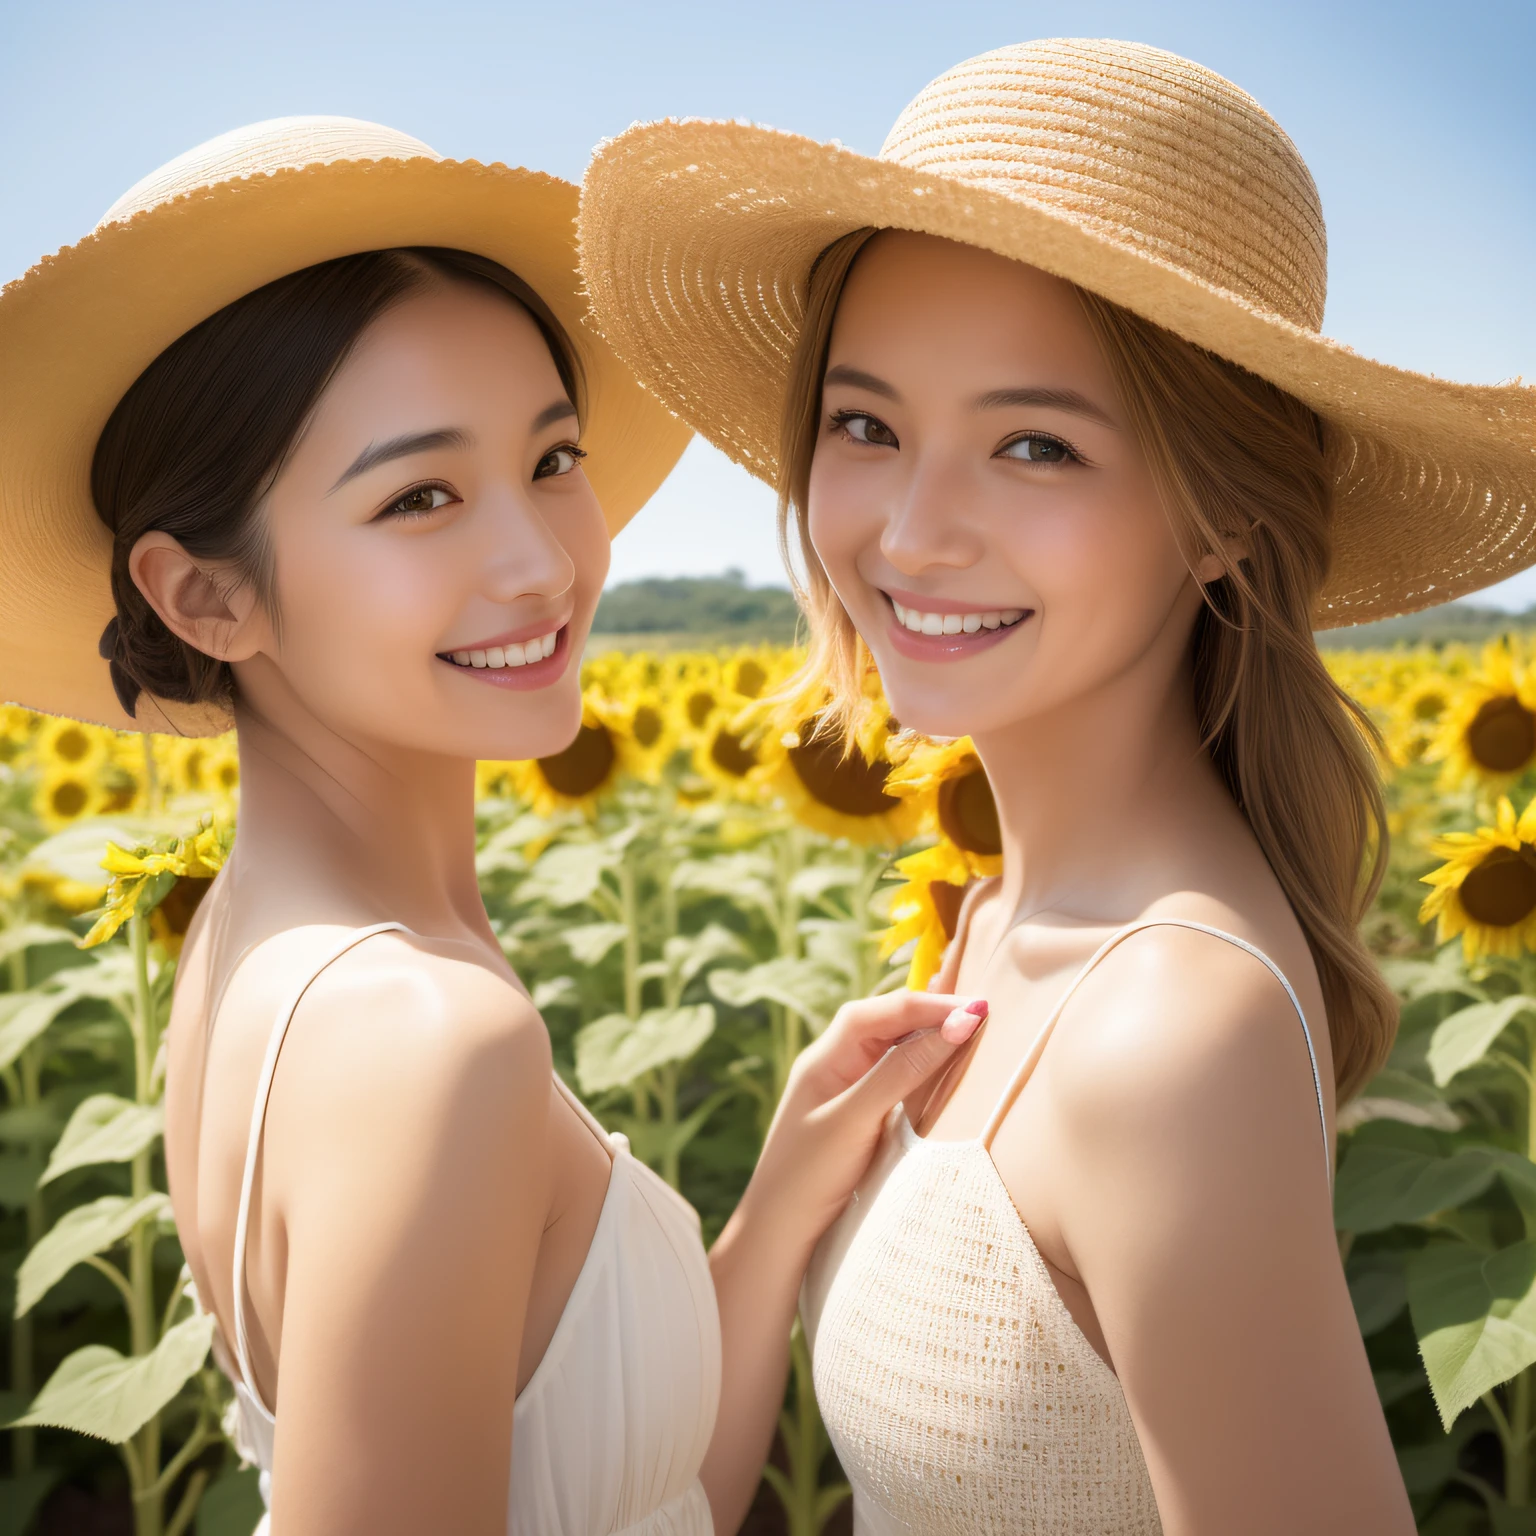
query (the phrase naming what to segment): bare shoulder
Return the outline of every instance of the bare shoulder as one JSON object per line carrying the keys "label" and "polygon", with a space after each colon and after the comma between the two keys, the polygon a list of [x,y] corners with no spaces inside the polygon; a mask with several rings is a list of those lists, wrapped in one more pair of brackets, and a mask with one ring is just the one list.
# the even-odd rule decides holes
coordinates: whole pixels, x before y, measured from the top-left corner
{"label": "bare shoulder", "polygon": [[496,972],[468,946],[396,931],[372,935],[332,962],[305,988],[283,1048],[282,1095],[297,1114],[323,1108],[340,1126],[350,1105],[371,1116],[380,1104],[392,1104],[403,1119],[483,1106],[492,1113],[534,1109],[547,1103],[552,1062],[548,1034],[529,998],[511,979]]}
{"label": "bare shoulder", "polygon": [[[1284,983],[1261,957],[1217,935],[1167,923],[1130,933],[1100,960],[1067,1004],[1048,1053],[1052,1100],[1063,1134],[1074,1144],[1090,1142],[1101,1155],[1167,1162],[1166,1172],[1199,1167],[1207,1178],[1213,1157],[1279,1176],[1291,1171],[1315,1184],[1325,1148],[1307,1033]],[[1323,1020],[1311,1026],[1326,1111],[1331,1115],[1330,1069]],[[1296,1157],[1275,1157],[1284,1148]]]}

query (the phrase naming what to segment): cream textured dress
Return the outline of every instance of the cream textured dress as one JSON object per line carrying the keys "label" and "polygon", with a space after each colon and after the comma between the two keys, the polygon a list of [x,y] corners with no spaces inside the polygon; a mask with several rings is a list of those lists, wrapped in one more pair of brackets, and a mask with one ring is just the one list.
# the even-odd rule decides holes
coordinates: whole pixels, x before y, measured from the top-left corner
{"label": "cream textured dress", "polygon": [[[714,1426],[720,1393],[721,1345],[716,1299],[695,1211],[630,1151],[624,1136],[609,1136],[556,1076],[554,1083],[613,1155],[609,1185],[587,1256],[543,1359],[516,1400],[507,1526],[511,1536],[713,1536],[712,1517],[698,1475]],[[308,978],[274,1023],[253,1106],[234,1246],[234,1410],[237,1447],[261,1468],[262,1494],[269,1504],[276,1420],[263,1402],[250,1365],[247,1344],[244,1273],[250,1202],[265,1111],[280,1048]],[[328,953],[314,975],[371,934],[405,928],[396,922],[351,931]],[[267,1536],[268,1516],[255,1535]]]}
{"label": "cream textured dress", "polygon": [[1302,1022],[1324,1131],[1324,1172],[1331,1178],[1322,1092],[1310,1031],[1289,982],[1269,958],[1237,936],[1191,921],[1155,919],[1127,925],[1110,936],[1072,980],[999,1100],[979,1139],[961,1142],[919,1138],[899,1105],[893,1110],[874,1162],[846,1211],[819,1243],[802,1290],[801,1313],[812,1349],[815,1390],[835,1450],[854,1489],[854,1536],[1157,1536],[1162,1531],[1151,1482],[1119,1380],[1087,1341],[1065,1306],[990,1156],[991,1141],[1027,1078],[1068,998],[1100,958],[1129,933],[1166,923],[1212,933],[1254,954],[1281,980]]}

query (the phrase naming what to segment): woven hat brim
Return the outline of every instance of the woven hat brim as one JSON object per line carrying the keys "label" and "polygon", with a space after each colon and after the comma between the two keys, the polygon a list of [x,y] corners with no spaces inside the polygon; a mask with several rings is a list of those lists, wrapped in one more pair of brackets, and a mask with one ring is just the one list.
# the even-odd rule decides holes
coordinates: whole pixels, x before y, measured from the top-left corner
{"label": "woven hat brim", "polygon": [[1257,374],[1301,399],[1330,423],[1330,454],[1337,482],[1332,569],[1313,616],[1317,629],[1352,624],[1441,603],[1513,574],[1536,560],[1536,388],[1456,384],[1379,363],[1187,273],[1151,251],[1131,249],[1071,216],[986,185],[924,172],[781,131],[739,123],[671,120],[637,126],[599,146],[584,181],[579,226],[582,267],[597,324],[642,381],[697,431],[762,480],[775,482],[782,406],[811,263],[840,235],[868,226],[923,232],[978,246],[1068,279]]}
{"label": "woven hat brim", "polygon": [[455,246],[498,261],[528,282],[562,322],[582,356],[588,389],[585,468],[614,534],[628,522],[667,476],[689,440],[689,429],[645,391],[589,323],[574,252],[577,188],[557,178],[507,166],[415,158],[321,164],[220,183],[106,227],[41,262],[0,296],[0,542],[8,573],[0,589],[0,700],[116,727],[207,734],[228,728],[224,711],[143,698],[135,721],[120,709],[96,645],[114,610],[109,588],[110,535],[95,513],[88,482],[96,441],[114,407],[145,367],[177,337],[236,298],[316,262],[372,249],[417,245]]}

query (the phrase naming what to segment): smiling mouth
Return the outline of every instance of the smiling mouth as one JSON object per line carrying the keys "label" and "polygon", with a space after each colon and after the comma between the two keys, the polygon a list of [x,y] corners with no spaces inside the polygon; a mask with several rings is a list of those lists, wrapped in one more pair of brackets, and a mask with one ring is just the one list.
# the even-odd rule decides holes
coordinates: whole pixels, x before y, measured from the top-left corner
{"label": "smiling mouth", "polygon": [[440,659],[467,670],[507,670],[521,668],[547,659],[555,653],[564,625],[543,635],[521,642],[511,642],[500,646],[459,650],[437,654]]}
{"label": "smiling mouth", "polygon": [[1010,629],[1031,615],[1034,610],[1013,608],[962,613],[922,610],[906,606],[885,594],[900,625],[911,633],[930,637],[971,635]]}

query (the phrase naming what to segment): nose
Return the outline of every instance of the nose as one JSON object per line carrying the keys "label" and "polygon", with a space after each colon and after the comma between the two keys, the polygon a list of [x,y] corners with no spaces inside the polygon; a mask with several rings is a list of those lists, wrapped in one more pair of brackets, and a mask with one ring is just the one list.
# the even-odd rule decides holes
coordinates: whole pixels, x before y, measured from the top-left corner
{"label": "nose", "polygon": [[486,595],[498,603],[510,603],[520,598],[533,597],[546,600],[562,596],[574,584],[577,572],[572,556],[549,521],[529,499],[511,490],[486,508],[487,548],[481,566]]}
{"label": "nose", "polygon": [[938,567],[964,569],[976,563],[984,553],[983,543],[972,526],[967,510],[971,497],[963,470],[936,457],[927,463],[919,462],[887,518],[880,540],[881,553],[895,569],[910,576]]}

